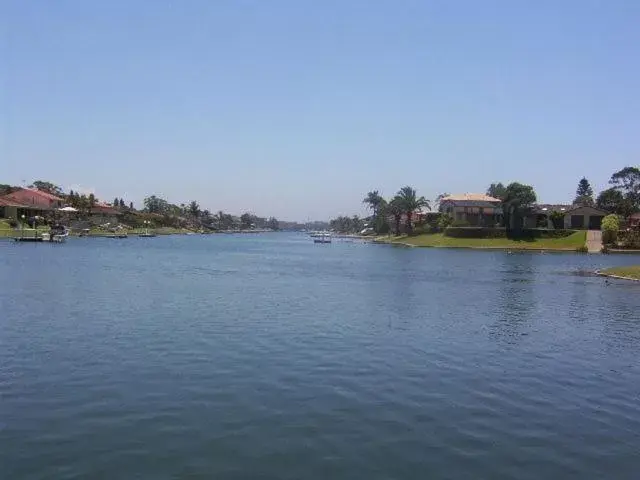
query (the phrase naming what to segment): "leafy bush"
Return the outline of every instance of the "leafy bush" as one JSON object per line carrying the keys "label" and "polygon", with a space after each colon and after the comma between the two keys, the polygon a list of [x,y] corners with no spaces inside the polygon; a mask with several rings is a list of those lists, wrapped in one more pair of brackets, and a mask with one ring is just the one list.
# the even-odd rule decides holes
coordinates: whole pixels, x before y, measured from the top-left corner
{"label": "leafy bush", "polygon": [[564,222],[565,212],[557,211],[553,211],[549,216],[554,228],[559,230],[564,228]]}
{"label": "leafy bush", "polygon": [[582,246],[576,248],[576,252],[579,253],[588,253],[588,247],[586,245],[582,245]]}
{"label": "leafy bush", "polygon": [[455,227],[470,227],[470,225],[468,221],[464,220],[453,220],[453,221],[450,225],[450,226]]}
{"label": "leafy bush", "polygon": [[438,218],[437,223],[437,227],[441,229],[442,230],[444,230],[453,224],[454,220],[452,216],[448,214],[443,214]]}
{"label": "leafy bush", "polygon": [[557,238],[564,238],[574,233],[573,230],[536,229],[523,229],[516,232],[508,232],[503,228],[479,227],[461,227],[451,226],[445,230],[445,235],[454,238],[504,238],[508,236],[515,239]]}
{"label": "leafy bush", "polygon": [[626,231],[622,231],[618,232],[619,239],[622,247],[630,249],[640,249],[640,231],[636,230],[628,230]]}
{"label": "leafy bush", "polygon": [[605,245],[615,244],[617,240],[618,232],[620,226],[619,223],[619,219],[617,215],[611,214],[603,218],[601,226],[602,232],[602,243]]}

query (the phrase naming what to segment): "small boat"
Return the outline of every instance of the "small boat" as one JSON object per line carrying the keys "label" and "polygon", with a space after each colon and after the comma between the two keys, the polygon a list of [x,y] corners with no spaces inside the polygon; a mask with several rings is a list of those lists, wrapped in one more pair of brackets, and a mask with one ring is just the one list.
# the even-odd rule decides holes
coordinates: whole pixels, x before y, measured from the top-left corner
{"label": "small boat", "polygon": [[332,242],[332,239],[331,234],[324,234],[320,235],[317,235],[313,237],[314,243],[327,244]]}
{"label": "small boat", "polygon": [[59,225],[54,225],[48,233],[42,233],[42,241],[48,242],[61,243],[65,242],[68,236],[69,236],[69,232],[65,226]]}
{"label": "small boat", "polygon": [[138,237],[145,238],[149,238],[158,236],[155,233],[151,232],[146,232],[138,234]]}

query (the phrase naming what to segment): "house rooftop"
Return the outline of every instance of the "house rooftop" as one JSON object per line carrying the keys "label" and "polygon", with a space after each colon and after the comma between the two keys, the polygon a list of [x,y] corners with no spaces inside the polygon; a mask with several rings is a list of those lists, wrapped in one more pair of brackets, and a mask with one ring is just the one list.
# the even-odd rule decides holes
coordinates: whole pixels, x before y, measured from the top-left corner
{"label": "house rooftop", "polygon": [[0,197],[0,207],[4,207],[8,206],[11,207],[28,208],[30,207],[28,207],[18,203],[12,199],[10,198],[4,197]]}
{"label": "house rooftop", "polygon": [[21,191],[26,191],[52,201],[63,201],[63,199],[57,196],[44,191],[33,188],[24,188],[24,187],[19,190],[7,195],[7,197],[11,197]]}
{"label": "house rooftop", "polygon": [[502,202],[498,199],[485,194],[477,193],[464,193],[462,194],[453,194],[445,197],[440,201],[467,201],[490,202]]}
{"label": "house rooftop", "polygon": [[560,212],[567,212],[575,208],[575,206],[570,204],[537,204],[533,207],[535,211],[544,213],[557,211]]}

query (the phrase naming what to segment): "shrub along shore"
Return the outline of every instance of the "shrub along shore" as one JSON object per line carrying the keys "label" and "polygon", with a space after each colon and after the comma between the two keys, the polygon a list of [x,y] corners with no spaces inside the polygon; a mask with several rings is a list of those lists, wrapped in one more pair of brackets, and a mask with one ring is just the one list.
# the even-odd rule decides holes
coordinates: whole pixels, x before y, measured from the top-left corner
{"label": "shrub along shore", "polygon": [[585,251],[586,231],[533,229],[521,231],[517,237],[508,237],[505,229],[492,228],[450,227],[443,233],[425,233],[416,235],[384,236],[376,237],[373,242],[394,244],[417,247],[467,248],[486,249],[524,250],[575,251]]}

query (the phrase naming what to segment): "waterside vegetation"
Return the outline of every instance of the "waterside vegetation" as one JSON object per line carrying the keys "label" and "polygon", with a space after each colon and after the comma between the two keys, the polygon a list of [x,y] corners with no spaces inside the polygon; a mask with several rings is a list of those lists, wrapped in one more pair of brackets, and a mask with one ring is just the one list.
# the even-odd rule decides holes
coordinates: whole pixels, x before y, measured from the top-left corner
{"label": "waterside vegetation", "polygon": [[436,247],[459,248],[492,249],[523,250],[539,250],[576,251],[585,245],[586,231],[576,231],[560,237],[537,237],[529,236],[517,238],[498,237],[472,238],[453,237],[443,233],[423,234],[417,235],[383,236],[375,238],[375,242],[417,247]]}

